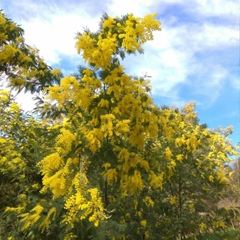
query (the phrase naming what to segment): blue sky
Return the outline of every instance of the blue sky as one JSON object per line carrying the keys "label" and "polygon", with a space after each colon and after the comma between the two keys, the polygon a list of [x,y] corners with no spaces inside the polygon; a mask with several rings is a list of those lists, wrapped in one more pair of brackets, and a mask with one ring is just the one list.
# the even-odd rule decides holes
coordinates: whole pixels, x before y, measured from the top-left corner
{"label": "blue sky", "polygon": [[[87,26],[92,30],[97,30],[102,13],[106,12],[111,16],[120,16],[129,13],[142,17],[150,13],[158,13],[157,17],[161,22],[162,31],[154,34],[154,41],[149,42],[144,45],[145,55],[127,57],[124,63],[127,73],[140,76],[146,73],[151,76],[151,82],[153,89],[153,97],[158,105],[172,105],[180,107],[190,101],[195,101],[201,123],[206,123],[208,127],[214,129],[220,126],[225,127],[230,125],[234,127],[234,132],[230,137],[236,145],[240,140],[240,85],[239,74],[240,70],[239,23],[239,5],[237,0],[164,0],[160,1],[152,0],[109,0],[105,1],[93,0],[47,0],[23,0],[19,1],[11,0],[1,0],[0,9],[3,9],[7,16],[22,26],[25,31],[25,38],[27,43],[36,47],[40,50],[40,54],[50,66],[61,68],[65,75],[76,72],[77,66],[83,63],[81,58],[76,52],[74,46],[75,42],[74,38],[75,34]],[[26,100],[28,96],[21,95],[19,100],[26,109],[31,108],[30,101]]]}

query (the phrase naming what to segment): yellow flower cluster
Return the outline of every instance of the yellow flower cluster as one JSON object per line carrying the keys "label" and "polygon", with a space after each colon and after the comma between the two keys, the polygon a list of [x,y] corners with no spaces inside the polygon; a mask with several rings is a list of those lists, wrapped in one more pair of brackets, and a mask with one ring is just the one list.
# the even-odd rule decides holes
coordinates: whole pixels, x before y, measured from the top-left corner
{"label": "yellow flower cluster", "polygon": [[96,70],[100,68],[105,69],[109,69],[111,65],[112,56],[118,53],[120,49],[124,49],[128,52],[132,52],[141,51],[141,45],[148,40],[152,40],[153,36],[152,32],[155,30],[160,30],[160,22],[154,19],[156,16],[156,14],[148,15],[143,18],[139,18],[135,17],[131,14],[129,14],[126,20],[119,21],[121,19],[108,17],[108,18],[103,20],[102,28],[99,35],[94,35],[86,31],[84,34],[77,36],[76,46],[78,53],[81,53],[85,61],[89,63],[90,65],[94,65]]}
{"label": "yellow flower cluster", "polygon": [[20,108],[18,104],[14,102],[10,105],[10,110],[9,108],[10,112],[16,113],[14,114],[19,114],[20,112]]}
{"label": "yellow flower cluster", "polygon": [[78,36],[77,39],[76,47],[78,51],[78,53],[82,53],[84,60],[88,62],[89,64],[93,64],[95,67],[95,69],[101,68],[104,69],[108,69],[110,66],[113,53],[114,54],[116,54],[117,48],[117,42],[116,35],[109,32],[106,38],[101,35],[100,34],[97,38],[93,38],[89,33],[85,33],[81,36]]}
{"label": "yellow flower cluster", "polygon": [[207,228],[206,224],[202,222],[202,223],[199,224],[200,229],[205,230]]}
{"label": "yellow flower cluster", "polygon": [[214,221],[214,226],[218,228],[226,228],[226,224],[222,221],[216,221],[215,223]]}
{"label": "yellow flower cluster", "polygon": [[18,53],[16,52],[20,52],[17,49],[10,45],[5,45],[0,53],[0,64],[2,65],[6,62],[10,62],[13,57]]}
{"label": "yellow flower cluster", "polygon": [[56,211],[57,211],[56,207],[52,207],[48,212],[48,213],[45,219],[40,223],[39,227],[43,233],[47,228],[48,230],[50,223],[51,225],[51,221],[50,219],[52,218],[54,220],[56,216]]}
{"label": "yellow flower cluster", "polygon": [[146,205],[147,207],[151,207],[149,206],[153,207],[154,205],[154,203],[152,199],[148,196],[146,196],[143,200],[143,201]]}
{"label": "yellow flower cluster", "polygon": [[109,28],[109,29],[113,28],[113,27],[116,23],[116,22],[113,18],[109,17],[108,18],[104,20],[102,28],[105,29],[105,28]]}
{"label": "yellow flower cluster", "polygon": [[32,226],[39,220],[40,216],[40,215],[44,209],[40,204],[37,204],[29,213],[25,213],[20,215],[21,219],[22,217],[21,222],[23,222],[24,223],[21,230],[23,231],[31,226]]}
{"label": "yellow flower cluster", "polygon": [[12,114],[16,114],[16,117],[18,117],[20,113],[20,109],[19,105],[15,102],[14,101],[10,101],[10,95],[9,91],[5,90],[0,90],[0,105],[1,105],[5,108],[5,112],[8,112]]}
{"label": "yellow flower cluster", "polygon": [[[0,172],[4,174],[6,174],[9,172],[13,172],[19,169],[21,169],[24,171],[26,164],[20,153],[16,151],[15,146],[15,144],[13,140],[0,137],[0,147],[2,156],[0,159]],[[23,173],[22,178],[24,177],[24,173]]]}
{"label": "yellow flower cluster", "polygon": [[76,134],[70,133],[72,132],[64,128],[61,129],[61,134],[59,135],[58,136],[56,140],[56,148],[57,152],[65,154],[69,152],[70,152],[72,145],[76,137]]}
{"label": "yellow flower cluster", "polygon": [[169,200],[169,202],[171,205],[175,205],[179,202],[178,201],[176,196],[171,196]]}
{"label": "yellow flower cluster", "polygon": [[120,181],[120,186],[122,191],[122,195],[123,197],[129,193],[130,195],[139,194],[142,190],[144,186],[144,183],[142,178],[141,175],[140,171],[136,170],[135,169],[133,175],[127,174],[129,175],[123,175]]}
{"label": "yellow flower cluster", "polygon": [[113,135],[113,121],[115,120],[115,116],[112,114],[104,114],[106,115],[102,115],[100,116],[101,122],[101,130],[103,134],[104,137],[112,137]]}
{"label": "yellow flower cluster", "polygon": [[68,158],[65,163],[63,159],[58,153],[54,153],[44,158],[38,165],[40,168],[43,175],[43,179],[42,181],[44,186],[43,187],[41,191],[41,192],[45,192],[49,189],[51,190],[53,195],[53,199],[57,198],[66,194],[71,191],[72,177],[73,179],[72,172],[72,167],[77,165],[76,164],[78,163],[77,159],[73,158]]}
{"label": "yellow flower cluster", "polygon": [[102,201],[97,188],[92,188],[87,190],[88,196],[84,196],[81,191],[77,191],[77,193],[71,196],[67,199],[65,204],[65,208],[67,212],[63,221],[64,222],[71,225],[73,227],[74,223],[82,220],[87,218],[88,217],[89,222],[93,222],[93,223],[96,228],[99,224],[99,221],[104,219],[105,215],[103,212],[104,208],[103,209]]}
{"label": "yellow flower cluster", "polygon": [[6,90],[1,90],[0,93],[0,100],[1,102],[5,102],[5,103],[9,102],[10,98],[10,93]]}
{"label": "yellow flower cluster", "polygon": [[154,189],[162,189],[164,178],[163,180],[164,175],[163,173],[159,174],[155,174],[152,170],[149,176],[150,184],[150,186]]}
{"label": "yellow flower cluster", "polygon": [[[135,169],[138,166],[142,167],[145,171],[148,171],[149,169],[149,165],[147,161],[143,159],[141,155],[137,153],[133,152],[131,152],[125,148],[115,148],[115,152],[119,152],[118,155],[119,162],[121,163],[121,169],[124,174],[127,174],[131,168]],[[119,167],[120,169],[120,166]]]}
{"label": "yellow flower cluster", "polygon": [[106,177],[108,181],[109,184],[112,185],[116,182],[118,178],[117,176],[117,172],[115,168],[110,168],[112,169],[107,169],[105,173],[104,172],[103,177]]}
{"label": "yellow flower cluster", "polygon": [[47,191],[47,189],[49,189],[51,190],[53,195],[53,199],[55,199],[61,196],[63,196],[67,193],[68,189],[66,185],[66,179],[64,175],[64,171],[63,170],[59,170],[59,171],[49,177],[47,176],[49,175],[44,175],[43,179],[42,181],[44,186],[41,191],[41,193],[43,193]]}
{"label": "yellow flower cluster", "polygon": [[197,114],[198,113],[194,112],[195,106],[196,104],[193,102],[189,102],[191,103],[186,104],[182,111],[183,111],[183,112],[185,115],[185,121],[186,123],[189,122],[191,123],[195,121],[197,116]]}
{"label": "yellow flower cluster", "polygon": [[96,128],[95,128],[87,132],[86,133],[86,137],[88,141],[88,145],[87,145],[94,154],[100,147],[101,147],[103,138],[104,137],[102,131],[100,129]]}
{"label": "yellow flower cluster", "polygon": [[147,221],[145,220],[143,220],[139,223],[145,228],[147,225]]}
{"label": "yellow flower cluster", "polygon": [[62,79],[60,85],[56,85],[51,87],[46,88],[45,91],[49,92],[47,98],[53,100],[57,100],[59,104],[59,108],[61,108],[67,101],[72,100],[72,96],[73,98],[78,90],[79,84],[75,77],[71,76],[72,77],[66,77]]}
{"label": "yellow flower cluster", "polygon": [[[129,14],[127,20],[120,29],[120,32],[124,32],[120,34],[119,33],[119,38],[123,40],[122,45],[121,47],[126,49],[126,51],[131,51],[135,53],[137,49],[137,51],[141,51],[141,45],[147,41],[153,39],[153,36],[152,31],[155,30],[160,30],[160,22],[154,19],[155,18],[157,14],[147,15],[143,18],[134,17],[132,14]],[[138,39],[138,41],[135,40]]]}
{"label": "yellow flower cluster", "polygon": [[171,160],[173,155],[169,147],[168,146],[165,150],[165,157],[167,160]]}
{"label": "yellow flower cluster", "polygon": [[63,159],[62,158],[59,154],[60,153],[56,152],[49,155],[43,159],[41,161],[38,165],[43,173],[44,174],[51,174],[53,171],[58,170],[63,163]]}

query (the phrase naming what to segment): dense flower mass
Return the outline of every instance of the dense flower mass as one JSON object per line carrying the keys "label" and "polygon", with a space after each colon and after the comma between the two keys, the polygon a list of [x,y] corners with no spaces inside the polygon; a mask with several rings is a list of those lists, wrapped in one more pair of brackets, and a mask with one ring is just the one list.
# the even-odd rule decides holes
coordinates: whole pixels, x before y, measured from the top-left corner
{"label": "dense flower mass", "polygon": [[147,41],[153,39],[153,31],[160,30],[160,22],[154,18],[156,17],[156,14],[148,15],[143,18],[134,17],[131,13],[124,18],[112,18],[107,16],[103,19],[102,26],[99,34],[93,34],[87,31],[77,37],[77,41],[76,45],[78,52],[82,54],[84,60],[91,65],[94,65],[95,69],[96,70],[100,68],[106,70],[110,69],[113,60],[115,56],[120,54],[121,50],[125,52],[134,53],[137,51],[142,51],[141,45]]}
{"label": "dense flower mass", "polygon": [[[50,70],[37,55],[33,58],[34,49],[24,51],[20,48],[24,42],[21,29],[1,14],[0,19],[0,41],[1,46],[0,61],[5,71],[16,70],[19,75],[8,79],[29,90],[28,80],[35,79],[43,90],[43,95],[40,99],[36,114],[32,117],[23,112],[8,91],[2,90],[0,94],[0,177],[1,181],[0,206],[0,235],[5,239],[55,239],[59,240],[84,239],[109,239],[113,240],[150,239],[192,239],[208,232],[219,231],[228,226],[230,217],[235,216],[235,211],[219,207],[219,201],[227,196],[231,173],[227,165],[237,153],[227,138],[231,131],[227,129],[212,130],[199,123],[194,103],[190,103],[180,109],[164,107],[160,108],[155,104],[149,92],[151,88],[147,79],[133,77],[127,74],[121,63],[126,54],[134,54],[142,51],[142,44],[153,39],[155,30],[160,30],[160,23],[154,14],[140,18],[129,14],[120,18],[103,15],[98,33],[93,33],[87,30],[76,36],[76,48],[89,67],[79,67],[79,73],[72,76],[61,77],[61,72],[55,69]],[[53,84],[41,83],[47,76],[54,79]],[[31,67],[34,58],[40,68]],[[17,38],[8,39],[14,31]]]}

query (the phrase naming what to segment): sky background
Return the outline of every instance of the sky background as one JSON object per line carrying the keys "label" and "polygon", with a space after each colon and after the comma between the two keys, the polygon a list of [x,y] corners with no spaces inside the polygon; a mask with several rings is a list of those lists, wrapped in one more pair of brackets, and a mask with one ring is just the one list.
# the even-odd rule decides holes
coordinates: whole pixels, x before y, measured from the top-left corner
{"label": "sky background", "polygon": [[[158,13],[157,17],[161,22],[162,32],[154,32],[154,41],[149,42],[144,45],[144,55],[130,56],[125,59],[124,65],[128,74],[142,76],[146,73],[151,76],[152,94],[156,104],[180,107],[190,101],[195,101],[200,123],[206,123],[208,127],[214,129],[220,126],[224,128],[230,125],[234,127],[234,132],[230,137],[236,145],[240,140],[240,43],[240,9],[238,1],[234,0],[130,0],[108,0],[104,1],[94,0],[37,0],[23,0],[19,1],[11,0],[0,0],[0,7],[8,17],[20,25],[25,31],[26,43],[36,47],[40,50],[40,54],[50,66],[60,68],[65,75],[76,73],[78,65],[83,64],[81,56],[76,53],[74,38],[77,32],[81,32],[87,26],[92,32],[98,29],[100,18],[104,12],[113,17],[132,13],[136,16],[142,17],[147,14]],[[25,109],[31,109],[33,103],[28,96],[21,95],[19,100]]]}

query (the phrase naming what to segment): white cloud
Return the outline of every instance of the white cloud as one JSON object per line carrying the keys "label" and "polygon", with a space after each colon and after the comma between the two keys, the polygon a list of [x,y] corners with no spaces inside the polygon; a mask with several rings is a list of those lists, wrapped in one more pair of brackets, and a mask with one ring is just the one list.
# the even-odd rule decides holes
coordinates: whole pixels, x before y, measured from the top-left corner
{"label": "white cloud", "polygon": [[107,13],[108,11],[109,15],[111,15],[115,16],[116,15],[120,16],[128,13],[132,13],[135,15],[140,16],[144,16],[145,14],[154,13],[152,12],[154,9],[152,7],[155,1],[153,0],[147,0],[149,1],[143,0],[131,0],[133,1],[125,0],[115,0],[110,2],[109,1]]}
{"label": "white cloud", "polygon": [[59,63],[62,54],[67,55],[72,55],[76,54],[76,49],[74,48],[75,42],[74,38],[76,33],[78,29],[77,23],[82,20],[73,15],[68,16],[63,14],[58,14],[60,15],[55,15],[51,17],[48,21],[41,19],[35,19],[30,22],[22,22],[25,30],[25,37],[30,45],[34,44],[37,48],[41,50],[40,53],[49,64],[54,64]]}
{"label": "white cloud", "polygon": [[[240,85],[239,76],[235,76],[230,79],[230,83],[233,87],[234,88],[238,90],[240,90]],[[238,70],[237,70],[238,72],[240,71]]]}
{"label": "white cloud", "polygon": [[196,50],[199,50],[196,48],[223,48],[232,46],[237,45],[238,34],[238,30],[233,28],[230,28],[226,26],[220,24],[218,25],[216,24],[206,23],[202,26],[197,28],[199,31],[193,38],[195,45]]}
{"label": "white cloud", "polygon": [[226,17],[229,19],[237,19],[238,15],[239,5],[238,1],[232,0],[224,1],[226,0],[216,0],[212,1],[206,0],[196,0],[194,3],[196,2],[196,7],[195,7],[193,12],[197,13],[204,16],[217,16]]}
{"label": "white cloud", "polygon": [[226,84],[226,78],[228,74],[227,70],[221,66],[218,65],[214,66],[206,67],[202,65],[197,66],[199,76],[195,77],[194,86],[192,89],[192,94],[194,94],[202,96],[203,102],[207,102],[209,106],[213,104],[217,100],[221,93],[221,91]]}
{"label": "white cloud", "polygon": [[33,110],[36,105],[36,101],[34,101],[33,96],[31,93],[26,93],[22,91],[23,92],[21,92],[17,95],[16,96],[16,100],[19,105],[22,108],[20,109],[24,109],[24,111],[28,112],[29,110],[29,112]]}

